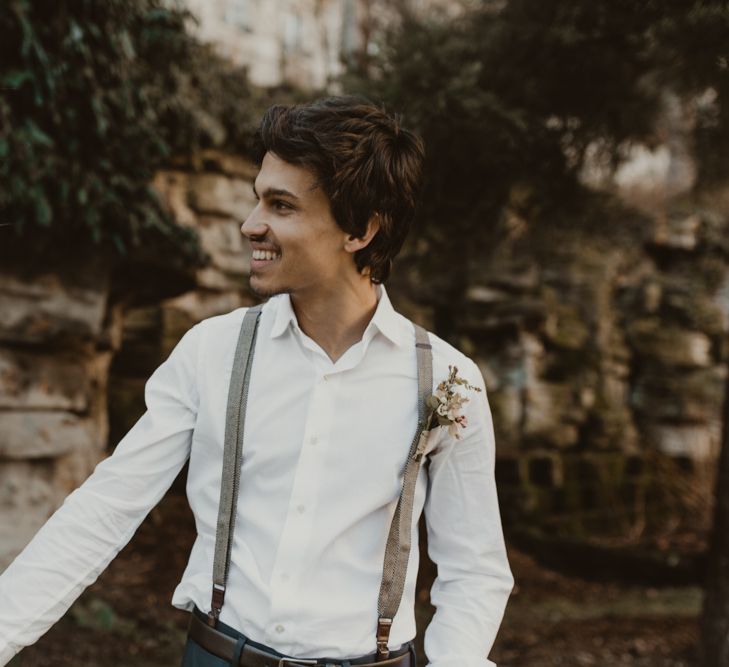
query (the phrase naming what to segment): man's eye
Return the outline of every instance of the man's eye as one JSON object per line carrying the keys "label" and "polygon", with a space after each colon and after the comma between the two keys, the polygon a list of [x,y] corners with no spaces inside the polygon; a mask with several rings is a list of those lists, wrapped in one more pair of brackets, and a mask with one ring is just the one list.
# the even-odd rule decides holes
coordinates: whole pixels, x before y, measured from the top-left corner
{"label": "man's eye", "polygon": [[280,211],[283,210],[291,210],[292,208],[290,205],[285,202],[281,200],[273,200],[272,204],[275,209]]}

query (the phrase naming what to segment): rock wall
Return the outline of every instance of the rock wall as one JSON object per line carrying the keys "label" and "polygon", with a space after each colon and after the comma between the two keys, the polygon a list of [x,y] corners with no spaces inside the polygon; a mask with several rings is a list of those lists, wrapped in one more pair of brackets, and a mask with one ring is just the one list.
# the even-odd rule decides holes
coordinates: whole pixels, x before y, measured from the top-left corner
{"label": "rock wall", "polygon": [[[454,304],[449,339],[477,361],[486,381],[497,435],[497,478],[506,528],[538,526],[563,534],[638,534],[686,521],[708,521],[714,462],[718,453],[729,313],[729,275],[716,249],[724,220],[689,207],[649,220],[641,241],[612,242],[599,235],[554,232],[549,239],[504,240],[468,267],[470,281],[462,302]],[[251,185],[256,170],[245,161],[218,153],[205,153],[193,161],[180,161],[155,176],[154,184],[180,224],[197,227],[211,262],[195,274],[193,290],[131,307],[124,300],[110,301],[112,274],[103,257],[32,273],[20,264],[0,266],[0,526],[0,569],[15,555],[72,489],[78,486],[142,413],[144,382],[188,328],[201,319],[255,302],[247,288],[250,257],[238,228],[254,204]],[[397,266],[388,288],[397,309],[432,329],[436,310]]]}
{"label": "rock wall", "polygon": [[678,207],[666,216],[644,220],[643,240],[627,237],[622,241],[574,231],[544,239],[522,242],[517,250],[507,243],[496,249],[490,261],[476,267],[456,328],[460,345],[477,358],[487,383],[494,418],[499,455],[497,465],[503,513],[511,525],[535,526],[567,534],[655,534],[690,524],[708,526],[715,463],[720,447],[722,405],[726,372],[726,338],[729,331],[729,275],[715,243],[724,226],[722,219],[707,212],[701,214]]}
{"label": "rock wall", "polygon": [[121,340],[120,311],[108,305],[109,272],[105,262],[90,257],[81,271],[78,266],[58,266],[46,272],[7,262],[0,269],[0,489],[0,568],[6,566],[67,495],[84,480],[95,463],[104,455],[108,428],[106,398],[107,379],[113,352]]}
{"label": "rock wall", "polygon": [[126,311],[123,328],[123,344],[112,365],[109,393],[110,417],[110,444],[116,443],[129,429],[144,410],[143,389],[147,378],[191,326],[202,319],[255,303],[248,290],[248,276],[250,264],[250,247],[244,241],[239,228],[256,202],[251,188],[257,169],[248,161],[216,152],[205,152],[191,161],[179,160],[171,168],[157,173],[153,184],[179,224],[198,228],[202,246],[211,258],[208,266],[196,272],[194,289],[175,297]]}
{"label": "rock wall", "polygon": [[[134,287],[127,272],[116,272],[117,264],[106,257],[92,255],[47,267],[27,266],[27,262],[3,260],[0,270],[0,500],[0,571],[10,562],[70,492],[79,486],[144,411],[144,382],[190,326],[201,319],[253,302],[246,289],[250,257],[238,229],[254,202],[251,187],[254,170],[249,163],[221,154],[202,154],[193,162],[180,162],[156,175],[153,183],[179,223],[197,227],[211,263],[194,275],[194,288],[167,299],[165,295],[180,292],[185,281],[171,273],[155,273],[155,267],[145,267],[143,276],[134,270]],[[143,300],[130,293],[146,283]]]}

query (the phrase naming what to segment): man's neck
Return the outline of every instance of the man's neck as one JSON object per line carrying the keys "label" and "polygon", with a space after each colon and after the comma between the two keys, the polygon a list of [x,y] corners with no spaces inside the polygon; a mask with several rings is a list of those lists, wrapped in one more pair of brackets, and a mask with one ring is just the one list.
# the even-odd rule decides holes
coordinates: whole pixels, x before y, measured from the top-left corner
{"label": "man's neck", "polygon": [[351,346],[360,341],[377,308],[377,286],[366,279],[351,283],[342,283],[332,292],[301,293],[291,294],[291,301],[300,328],[324,350],[333,362],[337,361]]}

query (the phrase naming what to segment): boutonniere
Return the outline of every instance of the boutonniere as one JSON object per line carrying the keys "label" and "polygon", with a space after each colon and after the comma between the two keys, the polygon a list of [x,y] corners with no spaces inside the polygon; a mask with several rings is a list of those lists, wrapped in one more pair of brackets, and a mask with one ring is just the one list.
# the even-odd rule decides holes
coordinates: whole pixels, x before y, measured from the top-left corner
{"label": "boutonniere", "polygon": [[426,399],[426,405],[430,410],[424,430],[421,434],[416,452],[416,458],[420,458],[425,450],[428,434],[437,427],[447,427],[450,436],[460,439],[458,429],[467,427],[467,417],[461,413],[462,406],[471,399],[458,392],[458,388],[480,392],[482,388],[473,386],[457,375],[458,371],[457,367],[449,365],[449,374],[447,378],[439,383],[434,394]]}

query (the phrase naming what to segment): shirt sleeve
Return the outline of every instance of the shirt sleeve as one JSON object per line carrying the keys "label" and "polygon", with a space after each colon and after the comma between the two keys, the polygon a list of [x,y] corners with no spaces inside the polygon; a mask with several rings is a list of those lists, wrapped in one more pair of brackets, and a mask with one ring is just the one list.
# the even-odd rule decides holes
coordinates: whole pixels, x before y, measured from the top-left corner
{"label": "shirt sleeve", "polygon": [[201,323],[187,331],[166,360],[154,372],[145,384],[146,411],[118,444],[111,456],[101,461],[84,483],[70,494],[0,577],[0,666],[5,665],[24,647],[35,642],[60,618],[78,597],[100,574],[127,543],[150,510],[158,503],[187,460],[199,402],[196,384],[196,372]]}
{"label": "shirt sleeve", "polygon": [[463,406],[468,422],[459,439],[449,436],[444,428],[439,442],[430,454],[429,485],[425,508],[429,555],[437,567],[437,576],[431,588],[431,602],[436,608],[434,616],[425,632],[424,645],[429,667],[495,667],[488,657],[497,634],[514,581],[507,558],[500,517],[494,476],[495,446],[492,419],[482,375],[476,364],[469,360],[468,372],[462,374],[470,383],[481,388],[482,392],[467,391],[470,401]]}

